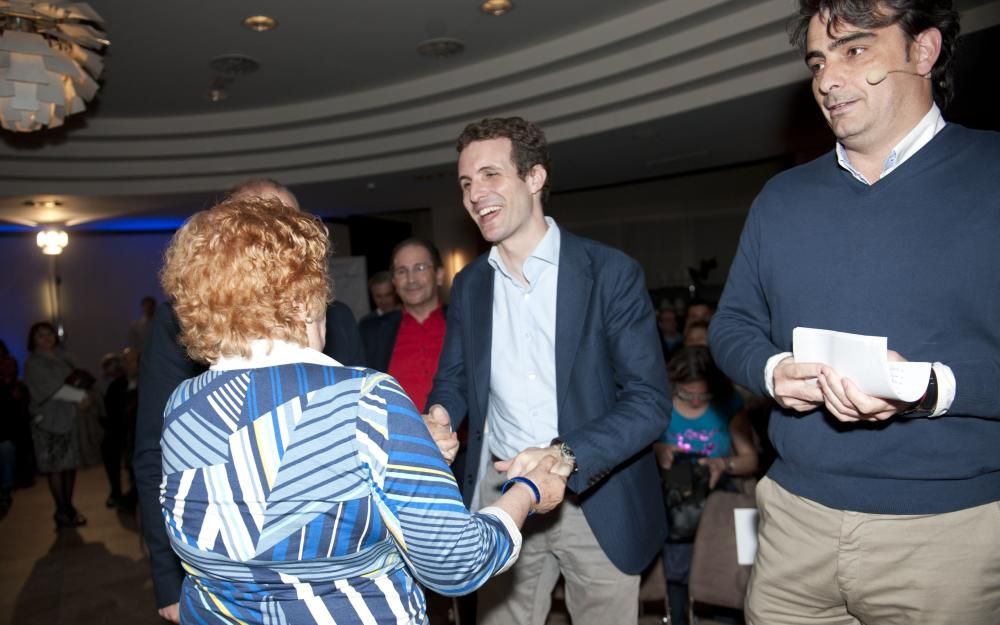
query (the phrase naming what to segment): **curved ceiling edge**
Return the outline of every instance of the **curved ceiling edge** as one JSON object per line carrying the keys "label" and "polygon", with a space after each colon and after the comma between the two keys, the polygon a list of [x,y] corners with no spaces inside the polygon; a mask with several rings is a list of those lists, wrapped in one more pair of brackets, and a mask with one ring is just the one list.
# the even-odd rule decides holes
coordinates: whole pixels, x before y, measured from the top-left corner
{"label": "curved ceiling edge", "polygon": [[[594,49],[622,43],[677,21],[724,4],[739,4],[746,0],[706,0],[696,3],[678,3],[665,0],[653,5],[588,28],[496,58],[467,65],[428,76],[326,99],[274,107],[209,114],[151,118],[94,118],[88,126],[75,131],[80,137],[109,138],[241,131],[253,131],[275,125],[308,123],[317,118],[324,119],[334,115],[351,115],[372,110],[387,102],[402,103],[417,101],[456,91],[455,85],[462,85],[462,89],[487,86],[492,83],[513,80],[527,68],[543,68],[586,54]],[[769,0],[761,6],[772,11],[779,6],[785,6],[783,14],[787,15],[787,2],[783,0]]]}

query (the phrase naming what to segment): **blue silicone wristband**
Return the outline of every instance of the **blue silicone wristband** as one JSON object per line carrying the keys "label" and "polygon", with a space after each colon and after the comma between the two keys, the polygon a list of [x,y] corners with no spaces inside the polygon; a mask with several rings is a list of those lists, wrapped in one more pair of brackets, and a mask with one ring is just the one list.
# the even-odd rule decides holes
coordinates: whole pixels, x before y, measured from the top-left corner
{"label": "blue silicone wristband", "polygon": [[[541,503],[541,496],[538,487],[528,478],[522,476],[518,476],[507,480],[503,485],[500,493],[505,494],[514,483],[521,483],[527,485],[531,490],[534,496],[536,505]],[[532,510],[529,514],[533,514]]]}

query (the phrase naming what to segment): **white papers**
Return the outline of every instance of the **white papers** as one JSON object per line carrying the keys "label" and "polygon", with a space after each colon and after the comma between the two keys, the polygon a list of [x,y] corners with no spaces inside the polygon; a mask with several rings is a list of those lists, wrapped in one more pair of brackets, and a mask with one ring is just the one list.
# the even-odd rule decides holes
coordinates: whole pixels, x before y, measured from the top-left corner
{"label": "white papers", "polygon": [[757,537],[758,519],[758,510],[754,508],[734,508],[734,515],[738,565],[753,565],[758,543]]}
{"label": "white papers", "polygon": [[793,330],[793,353],[796,362],[809,363],[822,363],[832,368],[842,377],[848,378],[857,385],[860,390],[875,397],[910,402],[918,401],[925,394],[930,374],[931,362],[889,362],[887,356],[887,338],[861,335],[811,328],[798,327]]}

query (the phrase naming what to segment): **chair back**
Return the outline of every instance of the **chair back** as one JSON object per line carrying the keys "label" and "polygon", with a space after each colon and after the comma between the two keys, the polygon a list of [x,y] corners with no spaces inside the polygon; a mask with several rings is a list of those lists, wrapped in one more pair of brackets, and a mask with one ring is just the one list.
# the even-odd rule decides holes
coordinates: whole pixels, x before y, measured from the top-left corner
{"label": "chair back", "polygon": [[749,494],[721,491],[713,491],[708,498],[695,536],[689,583],[690,602],[708,604],[742,611],[751,567],[738,564],[734,510],[738,508],[756,508],[755,496]]}

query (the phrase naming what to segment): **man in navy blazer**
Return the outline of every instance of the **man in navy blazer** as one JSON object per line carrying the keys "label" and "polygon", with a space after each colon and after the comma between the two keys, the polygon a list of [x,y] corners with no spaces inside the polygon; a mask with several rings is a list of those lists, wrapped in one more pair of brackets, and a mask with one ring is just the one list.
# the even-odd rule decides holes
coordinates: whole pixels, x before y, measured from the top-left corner
{"label": "man in navy blazer", "polygon": [[662,548],[667,530],[658,471],[649,445],[668,427],[670,408],[665,369],[653,310],[640,266],[623,252],[563,231],[542,212],[548,189],[548,150],[542,130],[521,118],[489,119],[467,126],[458,142],[460,183],[465,207],[493,248],[454,277],[446,336],[425,419],[446,458],[457,451],[457,441],[449,429],[469,418],[468,465],[460,477],[467,503],[491,504],[506,478],[527,473],[545,454],[574,463],[565,503],[558,512],[528,521],[523,530],[524,541],[518,562],[510,572],[496,578],[479,592],[479,625],[514,623],[544,624],[549,608],[551,591],[561,572],[565,580],[567,605],[574,625],[637,622],[639,573]]}

